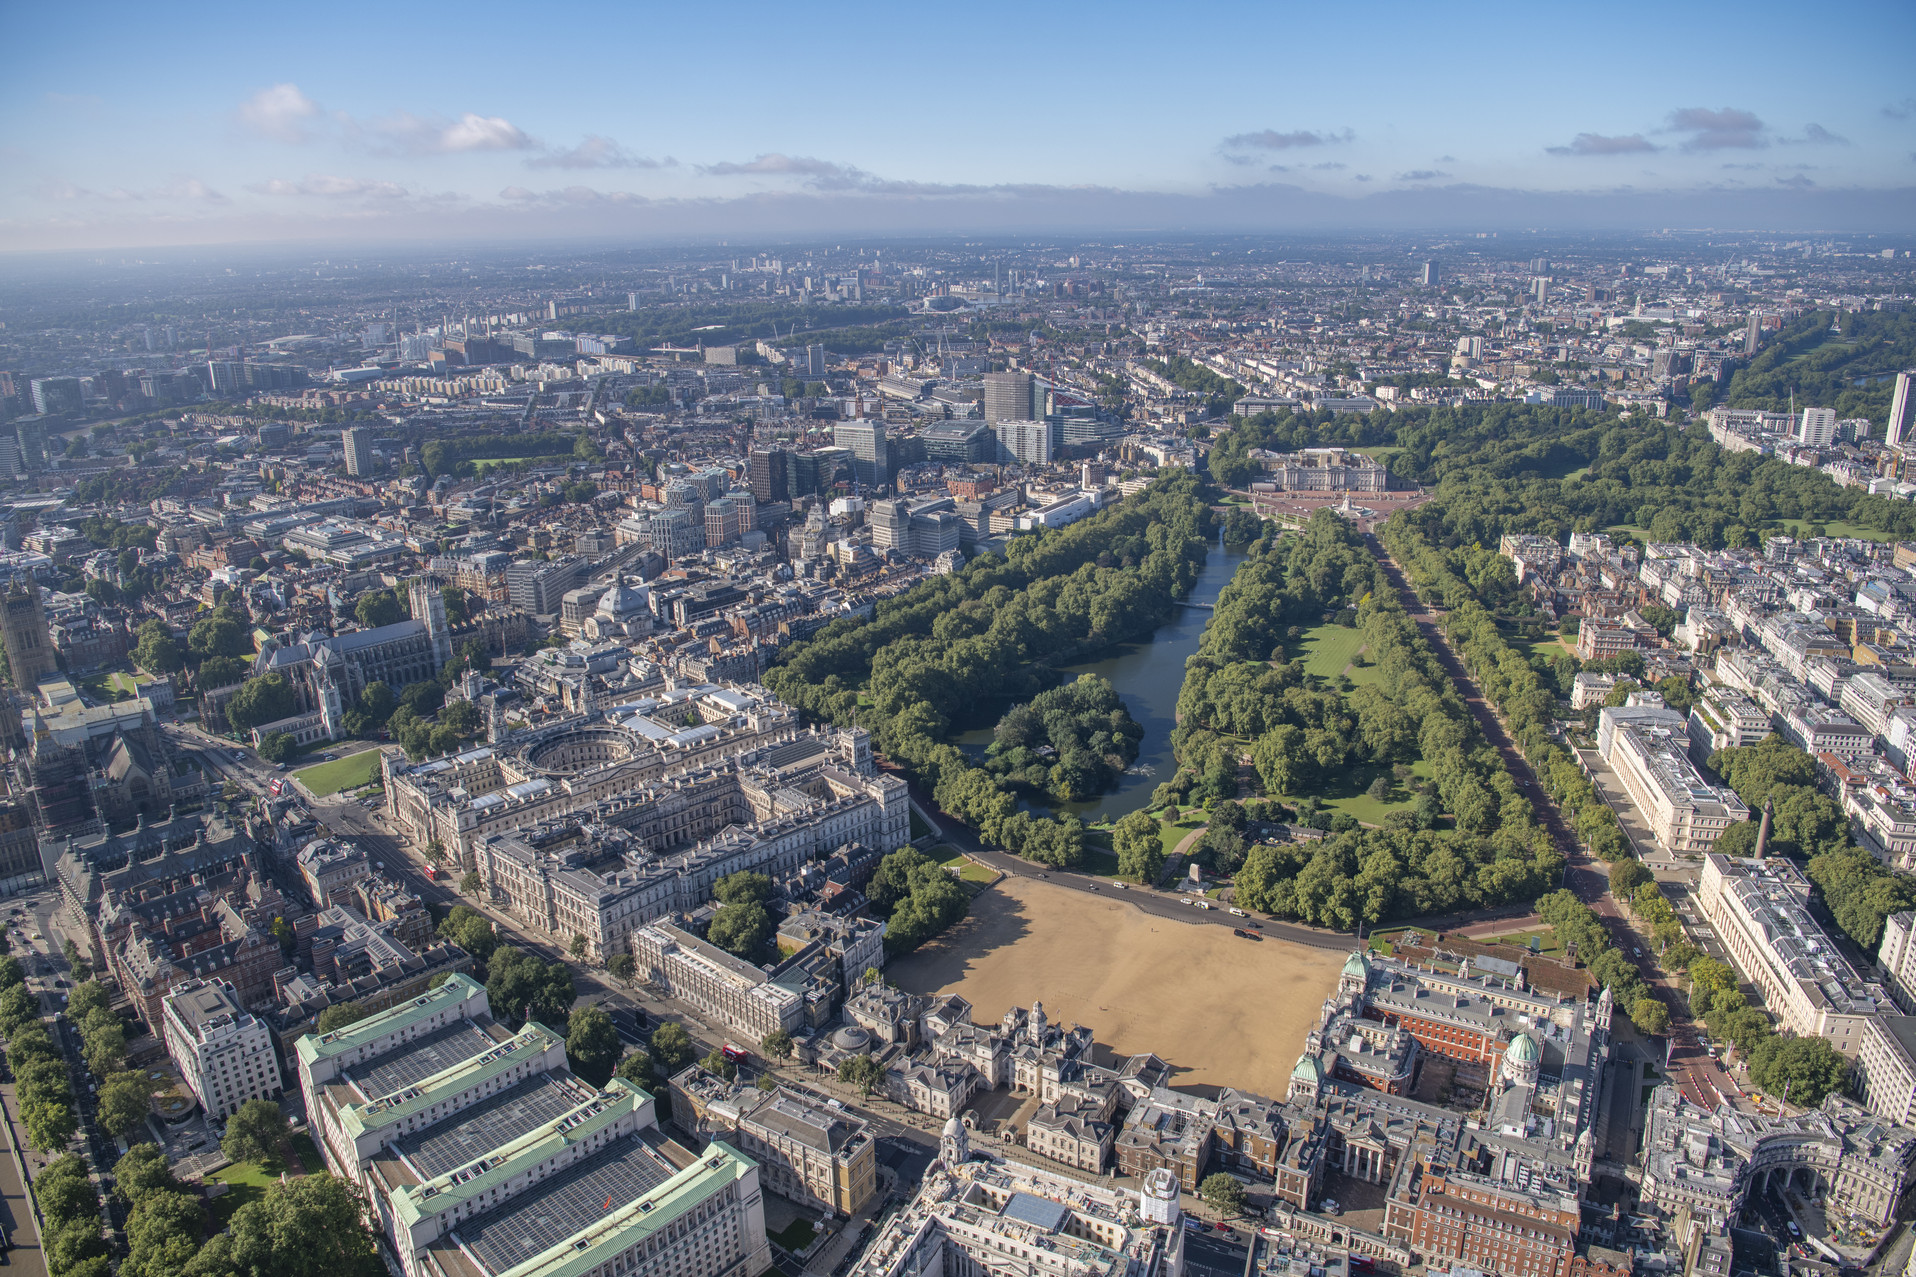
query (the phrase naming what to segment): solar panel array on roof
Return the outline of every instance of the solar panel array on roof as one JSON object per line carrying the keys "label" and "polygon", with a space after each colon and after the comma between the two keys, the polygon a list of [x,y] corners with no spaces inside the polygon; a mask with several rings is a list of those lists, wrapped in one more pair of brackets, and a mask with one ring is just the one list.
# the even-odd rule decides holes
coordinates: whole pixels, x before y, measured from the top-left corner
{"label": "solar panel array on roof", "polygon": [[350,1072],[369,1099],[381,1097],[449,1068],[495,1045],[492,1039],[474,1021],[463,1019],[402,1044]]}
{"label": "solar panel array on roof", "polygon": [[1014,1192],[1001,1212],[1001,1216],[1030,1224],[1047,1232],[1057,1232],[1069,1218],[1069,1208],[1058,1202],[1024,1192]]}
{"label": "solar panel array on roof", "polygon": [[499,1207],[461,1226],[455,1234],[489,1274],[499,1274],[561,1244],[607,1213],[607,1202],[614,1209],[634,1202],[672,1177],[674,1170],[635,1136],[629,1136],[545,1181],[538,1188],[502,1203]]}
{"label": "solar panel array on roof", "polygon": [[452,1171],[510,1143],[538,1127],[552,1123],[585,1100],[584,1087],[563,1081],[554,1073],[543,1073],[487,1098],[456,1115],[457,1121],[446,1121],[398,1140],[397,1148],[425,1181]]}

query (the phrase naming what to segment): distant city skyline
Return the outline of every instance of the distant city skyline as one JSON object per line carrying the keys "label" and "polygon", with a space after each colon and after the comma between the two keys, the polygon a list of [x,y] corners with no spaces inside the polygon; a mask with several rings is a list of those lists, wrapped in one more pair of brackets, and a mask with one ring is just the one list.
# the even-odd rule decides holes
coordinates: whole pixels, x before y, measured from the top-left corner
{"label": "distant city skyline", "polygon": [[1905,72],[1916,6],[1870,2],[1830,24],[1768,2],[1735,11],[1635,4],[1590,11],[1515,5],[1464,12],[1427,5],[989,6],[954,12],[839,5],[804,11],[772,6],[615,8],[559,19],[489,3],[445,13],[346,5],[323,13],[205,4],[156,22],[151,10],[109,4],[79,30],[64,11],[11,5],[0,20],[9,47],[24,51],[0,88],[8,178],[0,190],[0,248],[83,249],[233,242],[680,236],[1041,230],[1715,227],[1916,232],[1916,89]]}

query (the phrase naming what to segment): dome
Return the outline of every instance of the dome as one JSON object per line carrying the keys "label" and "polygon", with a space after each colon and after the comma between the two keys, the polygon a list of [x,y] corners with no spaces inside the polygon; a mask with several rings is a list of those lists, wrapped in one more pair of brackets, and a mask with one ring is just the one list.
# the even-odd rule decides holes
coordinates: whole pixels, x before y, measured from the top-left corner
{"label": "dome", "polygon": [[831,1038],[835,1046],[846,1051],[857,1052],[868,1049],[872,1041],[870,1033],[862,1027],[854,1024],[845,1026],[834,1033]]}
{"label": "dome", "polygon": [[1354,951],[1347,960],[1342,969],[1342,975],[1368,978],[1368,965],[1362,951]]}
{"label": "dome", "polygon": [[1539,1049],[1535,1041],[1528,1034],[1520,1033],[1511,1042],[1506,1050],[1506,1058],[1514,1063],[1530,1064],[1539,1062]]}
{"label": "dome", "polygon": [[1319,1084],[1322,1080],[1322,1070],[1318,1058],[1308,1053],[1300,1057],[1291,1074],[1291,1080]]}
{"label": "dome", "polygon": [[963,1126],[958,1117],[954,1115],[946,1121],[941,1131],[941,1138],[950,1139],[959,1137],[964,1134]]}
{"label": "dome", "polygon": [[602,595],[596,610],[598,615],[615,620],[624,620],[647,609],[645,595],[620,579]]}

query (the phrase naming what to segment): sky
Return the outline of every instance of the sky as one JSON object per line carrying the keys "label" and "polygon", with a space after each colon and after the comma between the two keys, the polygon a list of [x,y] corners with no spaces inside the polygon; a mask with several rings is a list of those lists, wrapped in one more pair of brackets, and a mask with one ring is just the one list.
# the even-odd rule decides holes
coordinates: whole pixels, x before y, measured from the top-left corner
{"label": "sky", "polygon": [[481,2],[456,5],[91,5],[81,23],[63,5],[0,5],[0,46],[15,51],[0,82],[0,251],[88,250],[225,243],[797,237],[846,231],[892,232],[1509,228],[1916,232],[1916,4],[1862,0],[1837,12],[1777,4],[1246,4],[694,5],[512,6]]}

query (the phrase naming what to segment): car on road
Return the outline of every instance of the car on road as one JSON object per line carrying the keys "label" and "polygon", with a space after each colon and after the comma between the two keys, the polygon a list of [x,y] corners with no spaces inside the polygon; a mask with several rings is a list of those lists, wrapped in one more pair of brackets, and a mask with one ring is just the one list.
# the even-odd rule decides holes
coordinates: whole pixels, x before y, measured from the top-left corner
{"label": "car on road", "polygon": [[1189,897],[1182,897],[1179,902],[1186,905],[1192,905],[1195,902]]}
{"label": "car on road", "polygon": [[1208,901],[1195,901],[1196,907],[1203,910],[1210,910],[1215,907]]}
{"label": "car on road", "polygon": [[1088,884],[1087,890],[1095,892],[1099,890],[1099,886],[1096,882]]}

